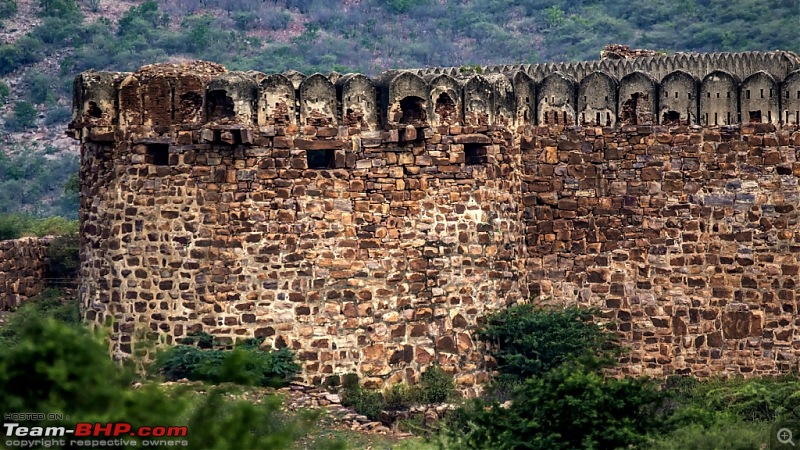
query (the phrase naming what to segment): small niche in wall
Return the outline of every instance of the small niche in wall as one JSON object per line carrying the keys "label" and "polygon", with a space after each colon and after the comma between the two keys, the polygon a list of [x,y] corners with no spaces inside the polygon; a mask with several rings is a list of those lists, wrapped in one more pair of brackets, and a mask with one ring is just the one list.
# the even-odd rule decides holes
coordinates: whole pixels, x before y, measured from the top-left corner
{"label": "small niche in wall", "polygon": [[146,163],[158,166],[164,166],[169,165],[169,144],[147,144]]}
{"label": "small niche in wall", "polygon": [[465,160],[466,165],[477,165],[486,164],[488,161],[488,146],[484,144],[468,143],[464,144]]}
{"label": "small niche in wall", "polygon": [[326,149],[322,150],[306,150],[307,164],[309,169],[330,169],[334,168],[334,150],[330,149]]}

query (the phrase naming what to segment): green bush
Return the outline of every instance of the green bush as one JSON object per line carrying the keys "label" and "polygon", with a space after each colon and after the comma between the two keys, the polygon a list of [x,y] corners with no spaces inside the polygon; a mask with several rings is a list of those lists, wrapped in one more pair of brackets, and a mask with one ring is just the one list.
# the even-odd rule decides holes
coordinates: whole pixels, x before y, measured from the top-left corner
{"label": "green bush", "polygon": [[425,403],[441,403],[458,397],[458,393],[452,376],[443,370],[441,367],[435,366],[429,368],[421,375],[419,384],[415,386],[419,393],[418,397],[420,402]]}
{"label": "green bush", "polygon": [[645,378],[614,379],[605,377],[591,366],[566,363],[540,376],[530,377],[515,389],[510,406],[506,408],[477,399],[455,411],[449,422],[448,434],[452,442],[460,448],[475,449],[491,448],[500,449],[539,449],[544,450],[590,448],[598,449],[626,448],[644,443],[646,436],[660,429],[663,419],[656,412],[663,402],[663,396],[652,381]]}
{"label": "green bush", "polygon": [[80,248],[79,237],[77,233],[68,234],[56,237],[50,244],[48,248],[48,266],[46,276],[50,282],[66,282],[72,284],[69,280],[77,280],[80,264]]}
{"label": "green bush", "polygon": [[51,85],[54,80],[50,77],[41,73],[31,73],[24,78],[23,83],[28,87],[28,93],[27,97],[30,102],[35,104],[39,104],[53,101],[52,89]]}
{"label": "green bush", "polygon": [[591,321],[593,311],[571,307],[563,309],[545,309],[529,304],[519,304],[488,317],[486,326],[476,335],[491,344],[490,350],[497,360],[499,371],[507,378],[518,381],[533,376],[539,376],[566,362],[588,353],[593,357],[586,360],[603,365],[613,364],[614,358],[619,352],[618,343],[614,336],[602,327]]}
{"label": "green bush", "polygon": [[357,374],[350,374],[344,375],[342,383],[341,398],[343,406],[352,407],[356,412],[365,416],[372,420],[376,420],[380,419],[381,414],[386,407],[386,403],[383,394],[377,390],[365,389],[360,385]]}
{"label": "green bush", "polygon": [[[107,355],[107,344],[92,336],[84,328],[66,325],[51,318],[32,316],[18,330],[17,338],[13,344],[0,346],[0,404],[9,411],[46,411],[51,414],[63,414],[67,421],[26,420],[24,426],[69,426],[79,422],[129,422],[133,427],[158,425],[187,427],[187,448],[220,449],[248,448],[277,449],[290,448],[299,438],[307,436],[319,414],[304,412],[293,414],[281,411],[281,398],[265,396],[259,403],[230,400],[224,390],[214,389],[202,396],[183,387],[168,389],[149,383],[133,389],[134,374],[116,364]],[[332,445],[327,448],[342,448],[342,444]]]}
{"label": "green bush", "polygon": [[688,424],[669,433],[654,438],[642,447],[654,450],[704,450],[708,449],[749,450],[766,448],[774,431],[769,423],[755,422],[747,422],[730,418],[721,418],[706,426],[699,424]]}
{"label": "green bush", "polygon": [[265,386],[280,386],[285,384],[299,372],[300,367],[294,360],[294,355],[288,350],[266,351],[250,343],[229,350],[213,349],[206,350],[190,345],[180,345],[168,348],[157,354],[152,370],[161,375],[167,380],[175,381],[185,378],[190,380],[205,381],[216,383],[230,382],[244,385]]}
{"label": "green bush", "polygon": [[17,4],[15,0],[0,0],[0,19],[5,19],[10,17],[17,13]]}
{"label": "green bush", "polygon": [[56,288],[48,288],[36,296],[31,298],[23,304],[19,306],[0,329],[0,347],[16,344],[30,322],[47,319],[51,319],[67,326],[78,326],[80,322],[80,312],[77,298],[72,298],[66,295],[64,291]]}
{"label": "green bush", "polygon": [[7,118],[5,125],[7,130],[14,132],[17,132],[36,127],[36,120],[38,113],[32,104],[26,101],[19,101],[14,106],[12,115]]}
{"label": "green bush", "polygon": [[0,103],[5,103],[8,97],[10,96],[11,92],[10,87],[5,83],[1,81],[0,82]]}
{"label": "green bush", "polygon": [[15,239],[26,236],[58,236],[78,233],[78,221],[74,220],[69,220],[62,217],[54,217],[37,219],[28,215],[18,214],[0,214],[0,240]]}

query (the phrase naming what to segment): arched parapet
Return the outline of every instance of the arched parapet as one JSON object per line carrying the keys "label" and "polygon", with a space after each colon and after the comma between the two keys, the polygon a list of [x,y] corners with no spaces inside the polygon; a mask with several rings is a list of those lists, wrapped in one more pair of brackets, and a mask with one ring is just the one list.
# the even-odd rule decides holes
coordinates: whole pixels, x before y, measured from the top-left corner
{"label": "arched parapet", "polygon": [[229,72],[216,77],[208,83],[206,94],[206,113],[209,122],[217,124],[237,124],[243,126],[255,125],[256,116],[255,105],[257,105],[258,87],[254,79],[245,73],[241,72]]}
{"label": "arched parapet", "polygon": [[269,76],[268,75],[262,72],[254,70],[249,70],[245,72],[245,73],[253,79],[256,83],[256,84],[260,86],[264,79],[265,79]]}
{"label": "arched parapet", "polygon": [[425,77],[430,87],[431,97],[433,105],[433,111],[431,122],[433,126],[442,126],[457,125],[462,123],[462,113],[463,109],[462,90],[458,82],[450,76],[445,74],[429,75]]}
{"label": "arched parapet", "polygon": [[288,78],[280,74],[270,74],[272,75],[256,76],[255,79],[259,80],[258,97],[257,124],[260,126],[275,125],[286,126],[284,125],[296,124],[296,100],[295,96],[296,92],[292,83]]}
{"label": "arched parapet", "polygon": [[512,76],[512,81],[515,97],[515,124],[518,126],[535,124],[536,110],[536,82],[528,75],[523,70],[515,72]]}
{"label": "arched parapet", "polygon": [[118,96],[119,118],[119,128],[122,130],[131,130],[142,125],[142,119],[143,115],[142,110],[141,82],[136,74],[129,74],[119,83]]}
{"label": "arched parapet", "polygon": [[464,84],[463,90],[464,104],[464,124],[470,126],[488,126],[494,122],[494,109],[493,105],[494,101],[495,90],[491,82],[484,75],[472,75]]}
{"label": "arched parapet", "polygon": [[681,71],[674,71],[665,76],[660,83],[659,104],[659,110],[658,115],[659,123],[665,125],[686,125],[697,124],[699,85],[698,80],[687,72]]}
{"label": "arched parapet", "polygon": [[735,76],[727,72],[719,70],[716,70],[706,75],[701,83],[700,92],[700,111],[701,125],[707,126],[724,125],[728,125],[740,122],[738,106],[738,93],[739,81]]}
{"label": "arched parapet", "polygon": [[764,71],[758,71],[748,77],[742,82],[740,92],[740,101],[741,121],[745,123],[771,123],[778,126],[779,120],[779,98],[780,92],[778,88],[778,84],[772,76]]}
{"label": "arched parapet", "polygon": [[207,80],[195,74],[187,73],[178,73],[171,82],[172,85],[173,123],[193,127],[206,122],[205,96]]}
{"label": "arched parapet", "polygon": [[72,128],[105,127],[116,126],[118,113],[117,98],[117,82],[126,74],[90,71],[79,74],[74,80],[73,85]]}
{"label": "arched parapet", "polygon": [[327,77],[321,74],[315,74],[305,79],[301,84],[299,90],[300,112],[300,125],[323,126],[335,126],[338,124],[337,115],[337,109],[336,90],[333,84]]}
{"label": "arched parapet", "polygon": [[378,76],[376,83],[379,93],[384,120],[387,127],[405,127],[409,125],[420,127],[429,126],[429,119],[432,114],[432,108],[430,96],[430,87],[423,78],[413,73],[405,71],[388,71]]}
{"label": "arched parapet", "polygon": [[619,91],[619,120],[621,124],[642,125],[656,124],[656,114],[657,86],[655,81],[647,75],[638,71],[627,75],[620,80]]}
{"label": "arched parapet", "polygon": [[291,81],[296,91],[299,91],[301,83],[308,77],[306,75],[298,71],[294,70],[288,70],[284,72],[283,71],[283,75]]}
{"label": "arched parapet", "polygon": [[597,126],[615,126],[617,118],[617,82],[610,76],[604,72],[596,71],[589,74],[581,80],[579,85],[578,102],[579,124],[591,124]]}
{"label": "arched parapet", "polygon": [[537,112],[539,125],[576,125],[577,87],[577,83],[574,78],[561,72],[553,72],[542,80],[538,93],[537,102]]}
{"label": "arched parapet", "polygon": [[781,105],[782,115],[781,119],[784,124],[800,125],[800,70],[796,70],[788,75],[784,80],[781,87]]}
{"label": "arched parapet", "polygon": [[493,92],[493,118],[492,125],[503,126],[507,126],[513,124],[514,120],[516,106],[513,86],[510,79],[503,73],[492,74],[487,76],[487,80],[492,84]]}
{"label": "arched parapet", "polygon": [[358,128],[362,130],[375,130],[379,128],[377,109],[377,96],[375,87],[372,81],[367,77],[361,74],[347,74],[338,79],[335,85],[337,97],[342,110],[341,117],[342,124],[349,127]]}

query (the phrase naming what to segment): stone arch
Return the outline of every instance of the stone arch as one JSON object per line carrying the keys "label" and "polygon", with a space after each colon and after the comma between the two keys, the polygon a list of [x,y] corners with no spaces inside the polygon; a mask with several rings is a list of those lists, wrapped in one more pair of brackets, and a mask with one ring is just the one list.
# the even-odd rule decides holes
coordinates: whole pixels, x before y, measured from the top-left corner
{"label": "stone arch", "polygon": [[487,78],[481,75],[474,75],[465,82],[463,90],[464,102],[464,121],[465,125],[474,126],[487,126],[494,122],[494,110],[493,106],[494,100],[494,88]]}
{"label": "stone arch", "polygon": [[296,98],[296,92],[292,83],[288,78],[281,74],[273,74],[260,77],[259,86],[257,120],[258,126],[275,125],[288,125],[297,123]]}
{"label": "stone arch", "polygon": [[229,72],[212,79],[207,86],[206,95],[206,112],[209,122],[226,123],[235,123],[241,125],[252,125],[255,121],[255,113],[253,109],[257,102],[258,89],[254,79],[243,72]]}
{"label": "stone arch", "polygon": [[707,126],[724,125],[728,125],[740,122],[738,106],[738,79],[733,75],[727,72],[719,70],[715,70],[704,77],[701,83],[700,94],[700,113],[701,125]]}
{"label": "stone arch", "polygon": [[580,81],[578,96],[578,120],[580,124],[599,126],[615,126],[617,118],[617,81],[604,72],[596,71],[589,74]]}
{"label": "stone arch", "polygon": [[302,125],[321,126],[335,126],[338,124],[337,117],[337,109],[336,90],[334,86],[328,78],[321,74],[315,74],[303,80],[299,88],[300,110],[300,122]]}
{"label": "stone arch", "polygon": [[190,73],[178,73],[173,81],[173,109],[174,123],[181,124],[199,125],[205,122],[205,105],[204,105],[206,86],[205,80],[198,76]]}
{"label": "stone arch", "polygon": [[338,79],[335,85],[339,102],[341,106],[341,121],[344,126],[359,128],[365,130],[374,130],[378,128],[377,105],[377,98],[375,86],[369,78],[361,74],[347,74]]}
{"label": "stone arch", "polygon": [[461,112],[463,107],[462,103],[461,88],[456,80],[445,74],[429,75],[424,78],[430,86],[433,111],[431,123],[435,126],[445,126],[461,124]]}
{"label": "stone arch", "polygon": [[161,131],[165,128],[173,125],[173,97],[174,85],[169,78],[162,76],[155,76],[144,79],[141,87],[143,112],[143,125],[156,131]]}
{"label": "stone arch", "polygon": [[554,72],[542,80],[538,93],[537,104],[538,123],[545,126],[556,125],[575,125],[576,121],[577,89],[577,82],[570,76],[560,72]]}
{"label": "stone arch", "polygon": [[800,69],[789,74],[783,81],[781,89],[781,109],[783,113],[781,119],[784,124],[789,124],[800,125]]}
{"label": "stone arch", "polygon": [[649,125],[656,124],[656,110],[657,90],[655,81],[644,73],[636,71],[627,75],[620,80],[619,93],[619,120],[622,124],[641,125]]}
{"label": "stone arch", "polygon": [[291,69],[284,72],[283,73],[284,76],[291,81],[293,86],[296,91],[299,91],[301,83],[308,77],[306,75],[296,70]]}
{"label": "stone arch", "polygon": [[379,90],[385,122],[387,127],[404,127],[408,126],[421,127],[429,126],[428,119],[431,115],[430,87],[423,78],[411,72],[403,71],[390,71],[382,74],[376,79],[376,84]]}
{"label": "stone arch", "polygon": [[536,121],[536,83],[531,77],[524,72],[519,71],[514,73],[512,80],[516,100],[515,103],[516,106],[515,125],[520,126],[528,124],[533,125]]}
{"label": "stone arch", "polygon": [[119,86],[118,96],[119,114],[119,120],[120,128],[124,129],[141,126],[142,122],[142,98],[140,90],[140,81],[136,75],[130,74],[123,79]]}
{"label": "stone arch", "polygon": [[499,73],[487,76],[487,80],[492,84],[493,92],[493,101],[492,114],[493,118],[492,125],[502,126],[506,127],[514,123],[515,111],[515,99],[513,86],[510,79],[504,74]]}
{"label": "stone arch", "polygon": [[674,71],[665,76],[660,83],[659,104],[658,120],[660,124],[667,125],[689,125],[697,123],[698,98],[698,80],[687,72],[681,71]]}
{"label": "stone arch", "polygon": [[746,78],[742,83],[740,93],[740,101],[741,121],[744,123],[770,123],[777,125],[780,119],[779,114],[779,99],[780,93],[777,82],[771,75],[763,71],[759,71]]}

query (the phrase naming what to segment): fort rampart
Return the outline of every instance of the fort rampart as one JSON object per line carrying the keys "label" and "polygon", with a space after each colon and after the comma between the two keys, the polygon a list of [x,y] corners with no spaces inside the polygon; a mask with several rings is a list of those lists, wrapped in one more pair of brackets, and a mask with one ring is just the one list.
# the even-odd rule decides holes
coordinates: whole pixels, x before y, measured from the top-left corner
{"label": "fort rampart", "polygon": [[113,352],[120,357],[131,353],[138,333],[149,333],[167,343],[200,329],[224,339],[264,337],[267,345],[296,349],[308,382],[320,382],[325,376],[355,371],[374,384],[413,381],[421,369],[436,362],[455,374],[465,390],[484,380],[490,363],[471,334],[485,314],[524,299],[599,307],[632,347],[619,371],[637,374],[774,374],[800,365],[800,211],[800,71],[800,58],[788,52],[721,55],[678,55],[557,65],[488,67],[479,74],[443,69],[386,72],[373,79],[361,75],[231,72],[211,63],[147,66],[134,73],[85,72],[75,79],[72,132],[81,142],[81,296],[87,320],[113,323]]}
{"label": "fort rampart", "polygon": [[10,310],[20,305],[32,297],[40,293],[44,288],[47,259],[47,249],[50,243],[50,238],[24,238],[20,239],[0,241],[0,311]]}

